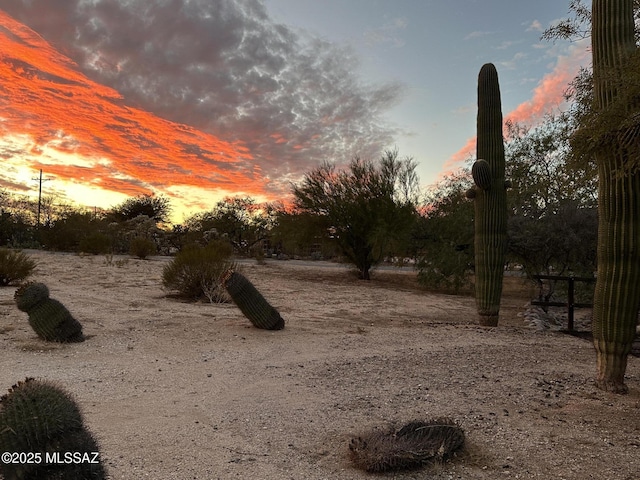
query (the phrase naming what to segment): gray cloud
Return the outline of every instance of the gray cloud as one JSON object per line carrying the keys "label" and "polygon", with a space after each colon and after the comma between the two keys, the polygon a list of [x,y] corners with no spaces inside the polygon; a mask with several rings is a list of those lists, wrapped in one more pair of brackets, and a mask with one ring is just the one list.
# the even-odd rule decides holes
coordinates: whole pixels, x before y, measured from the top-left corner
{"label": "gray cloud", "polygon": [[364,39],[369,46],[386,45],[396,48],[400,48],[404,46],[405,42],[398,33],[407,27],[408,23],[405,18],[397,17],[377,28],[370,29],[364,33]]}
{"label": "gray cloud", "polygon": [[295,179],[323,160],[346,161],[356,154],[366,157],[377,156],[382,148],[392,144],[396,130],[385,121],[384,115],[399,99],[403,89],[399,84],[370,84],[357,75],[358,60],[351,50],[274,23],[260,0],[0,0],[0,8],[37,32],[61,52],[74,60],[88,77],[121,93],[126,104],[143,109],[169,120],[187,124],[225,140],[243,142],[250,150],[262,172],[272,180],[271,189],[278,192],[288,188],[287,182]]}

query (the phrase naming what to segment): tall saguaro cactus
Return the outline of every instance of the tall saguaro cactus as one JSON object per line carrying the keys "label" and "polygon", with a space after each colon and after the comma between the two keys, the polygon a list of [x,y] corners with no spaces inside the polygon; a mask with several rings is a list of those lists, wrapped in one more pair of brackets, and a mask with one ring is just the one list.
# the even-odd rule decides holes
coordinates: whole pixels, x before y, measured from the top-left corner
{"label": "tall saguaro cactus", "polygon": [[477,148],[476,161],[471,169],[475,185],[467,193],[467,197],[474,199],[475,225],[474,253],[475,257],[475,295],[480,325],[497,326],[498,320],[503,280],[504,265],[507,242],[507,220],[506,189],[509,183],[505,181],[505,160],[503,136],[503,123],[498,75],[494,65],[489,63],[481,68],[478,79]]}
{"label": "tall saguaro cactus", "polygon": [[593,332],[594,343],[597,354],[597,387],[617,393],[627,393],[624,381],[628,355],[634,339],[640,303],[640,170],[631,166],[639,157],[638,135],[637,100],[627,98],[629,90],[625,84],[625,66],[635,52],[633,0],[592,0],[592,38],[595,117],[609,121],[592,141],[596,146],[594,152],[598,168],[599,182],[598,200],[599,204],[598,244],[597,248],[598,268],[594,299]]}

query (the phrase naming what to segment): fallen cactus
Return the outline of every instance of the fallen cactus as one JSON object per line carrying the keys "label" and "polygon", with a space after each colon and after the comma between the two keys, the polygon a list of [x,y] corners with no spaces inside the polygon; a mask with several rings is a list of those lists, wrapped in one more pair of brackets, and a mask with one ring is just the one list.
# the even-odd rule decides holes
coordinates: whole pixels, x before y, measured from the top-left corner
{"label": "fallen cactus", "polygon": [[222,278],[222,283],[231,298],[234,302],[255,327],[270,330],[280,330],[284,328],[285,324],[284,320],[276,309],[272,307],[249,280],[245,276],[234,270],[228,270]]}

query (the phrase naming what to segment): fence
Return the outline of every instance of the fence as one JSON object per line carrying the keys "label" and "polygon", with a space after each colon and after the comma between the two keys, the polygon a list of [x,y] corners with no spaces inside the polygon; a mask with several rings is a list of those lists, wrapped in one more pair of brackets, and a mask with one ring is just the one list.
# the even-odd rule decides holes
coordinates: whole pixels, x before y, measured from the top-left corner
{"label": "fence", "polygon": [[[533,278],[538,280],[541,289],[540,291],[539,300],[532,300],[530,304],[540,306],[548,306],[567,307],[568,315],[568,324],[567,328],[570,333],[574,328],[574,308],[589,308],[594,306],[590,303],[576,303],[574,294],[575,282],[586,282],[590,283],[595,282],[595,278],[591,277],[556,276],[552,275],[534,275]],[[568,281],[568,297],[566,302],[546,301],[542,299],[542,280]]]}

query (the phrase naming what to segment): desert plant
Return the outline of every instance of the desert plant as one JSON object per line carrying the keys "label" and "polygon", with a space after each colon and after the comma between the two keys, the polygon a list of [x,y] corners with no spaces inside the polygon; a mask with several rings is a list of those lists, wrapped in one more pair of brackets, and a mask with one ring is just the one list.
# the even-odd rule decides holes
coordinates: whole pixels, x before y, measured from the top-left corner
{"label": "desert plant", "polygon": [[49,290],[43,283],[28,282],[17,289],[14,296],[18,309],[27,313],[29,317],[29,323],[38,336],[44,340],[64,343],[69,342],[80,342],[84,340],[81,325],[59,301],[49,298]]}
{"label": "desert plant", "polygon": [[[106,472],[99,457],[99,447],[93,435],[85,427],[81,411],[71,395],[66,391],[52,382],[28,378],[13,386],[8,393],[0,397],[0,452],[27,452],[39,456],[40,461],[32,463],[22,462],[18,463],[4,462],[0,463],[0,471],[5,479],[45,479],[62,478],[85,479],[106,479]],[[54,463],[46,461],[48,455],[63,452],[77,452],[81,454],[87,454],[92,461],[73,463]],[[98,453],[97,459],[92,458]]]}
{"label": "desert plant", "polygon": [[122,222],[134,219],[140,216],[145,216],[157,223],[162,222],[166,222],[169,218],[171,210],[170,200],[162,195],[158,196],[151,194],[144,194],[136,197],[131,197],[120,204],[112,207],[112,215],[117,221]]}
{"label": "desert plant", "polygon": [[453,420],[445,418],[428,421],[412,421],[400,428],[392,427],[381,430],[375,430],[351,439],[349,446],[351,460],[355,466],[365,471],[375,473],[396,470],[416,468],[432,462],[445,460],[464,445],[464,432]]}
{"label": "desert plant", "polygon": [[100,232],[94,232],[85,237],[80,240],[79,247],[80,251],[96,255],[99,254],[104,254],[112,251],[112,242],[109,236]]}
{"label": "desert plant", "polygon": [[412,158],[400,159],[397,150],[389,150],[384,152],[378,163],[354,157],[346,170],[339,170],[335,164],[326,163],[306,174],[301,184],[293,187],[294,203],[297,213],[312,214],[317,223],[316,235],[330,234],[344,257],[357,268],[359,278],[369,281],[371,269],[383,261],[385,257],[402,253],[409,242],[409,235],[417,217],[416,207],[419,195],[419,182],[415,170],[417,165]]}
{"label": "desert plant", "polygon": [[210,302],[220,303],[228,300],[221,283],[222,274],[236,265],[231,259],[232,248],[229,243],[222,241],[214,241],[204,247],[195,244],[186,247],[168,264],[163,268],[163,286],[168,289],[177,291],[180,297],[196,299],[208,298]]}
{"label": "desert plant", "polygon": [[144,259],[151,255],[155,254],[157,250],[155,243],[151,240],[147,238],[143,237],[136,237],[131,240],[130,245],[130,254],[139,258]]}
{"label": "desert plant", "polygon": [[270,305],[250,281],[243,275],[236,271],[229,270],[223,279],[223,284],[232,299],[242,312],[251,322],[255,327],[270,330],[279,330],[284,328],[285,324],[284,320],[276,309]]}
{"label": "desert plant", "polygon": [[0,248],[0,286],[7,286],[24,280],[30,276],[36,266],[35,262],[22,252],[4,248]]}
{"label": "desert plant", "polygon": [[15,292],[14,297],[18,309],[25,312],[28,312],[39,304],[45,301],[49,298],[49,289],[44,283],[28,282],[24,284]]}
{"label": "desert plant", "polygon": [[475,257],[475,295],[480,325],[497,326],[502,292],[503,275],[507,245],[507,214],[506,191],[508,184],[505,180],[505,159],[500,91],[497,72],[493,64],[486,64],[481,68],[478,78],[477,149],[476,160],[472,168],[472,175],[475,185],[466,194],[474,201],[475,221],[474,253]]}
{"label": "desert plant", "polygon": [[584,123],[581,135],[589,141],[597,163],[599,183],[598,210],[597,279],[595,289],[592,331],[597,357],[597,372],[596,385],[601,389],[618,393],[626,393],[628,389],[624,382],[628,356],[635,338],[640,304],[640,179],[640,170],[638,142],[640,99],[638,88],[638,66],[640,62],[640,52],[636,46],[634,34],[635,19],[632,0],[594,0],[592,4],[592,34],[594,111],[590,124]]}

